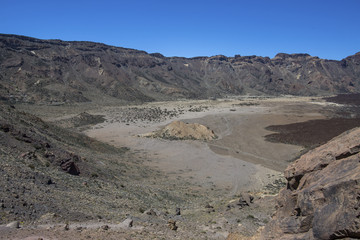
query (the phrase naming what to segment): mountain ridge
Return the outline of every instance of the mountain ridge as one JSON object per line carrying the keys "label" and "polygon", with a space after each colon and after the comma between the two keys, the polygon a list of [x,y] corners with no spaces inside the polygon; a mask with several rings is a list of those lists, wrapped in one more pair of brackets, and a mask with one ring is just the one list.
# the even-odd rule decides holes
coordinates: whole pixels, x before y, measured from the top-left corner
{"label": "mountain ridge", "polygon": [[95,102],[102,101],[103,97],[128,102],[142,102],[160,100],[173,100],[181,98],[202,99],[246,94],[257,95],[280,95],[285,94],[310,96],[360,92],[360,52],[338,61],[322,59],[301,53],[295,54],[278,53],[274,58],[255,56],[239,56],[229,57],[222,55],[207,57],[202,56],[190,58],[180,57],[166,57],[159,53],[149,53],[139,50],[112,46],[100,43],[80,41],[44,40],[18,35],[0,34],[0,95],[2,100],[13,102],[42,103],[54,103]]}

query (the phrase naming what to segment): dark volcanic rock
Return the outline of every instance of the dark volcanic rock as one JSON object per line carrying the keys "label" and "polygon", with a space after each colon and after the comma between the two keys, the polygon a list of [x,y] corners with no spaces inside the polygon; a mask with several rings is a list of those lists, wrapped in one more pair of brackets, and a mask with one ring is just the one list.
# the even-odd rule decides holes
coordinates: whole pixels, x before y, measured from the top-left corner
{"label": "dark volcanic rock", "polygon": [[210,57],[185,58],[177,57],[168,58],[158,53],[148,54],[143,51],[110,46],[101,43],[83,42],[68,42],[57,40],[42,40],[21,36],[0,34],[0,97],[4,100],[14,102],[40,102],[56,104],[63,104],[69,102],[102,101],[99,95],[129,101],[169,100],[179,98],[204,98],[246,93],[255,94],[263,94],[326,95],[340,93],[360,92],[360,53],[350,56],[340,61],[333,61],[321,59],[305,54],[288,54],[280,53],[273,58],[254,56],[242,56],[228,57],[221,55]]}
{"label": "dark volcanic rock", "polygon": [[287,187],[281,191],[278,198],[277,211],[273,219],[267,226],[264,232],[264,239],[325,239],[360,238],[360,127],[335,138],[326,144],[319,147],[307,153],[288,167],[285,171],[285,176],[288,180]]}
{"label": "dark volcanic rock", "polygon": [[300,145],[306,148],[313,148],[325,143],[335,137],[344,132],[356,127],[360,127],[360,118],[359,117],[355,118],[336,118],[324,119],[312,120],[304,122],[281,125],[270,126],[266,127],[267,130],[279,132],[271,134],[265,136],[266,140],[274,142],[279,142],[289,144]]}
{"label": "dark volcanic rock", "polygon": [[237,204],[242,207],[245,206],[250,206],[251,203],[253,203],[254,197],[252,195],[248,194],[241,194],[241,195]]}
{"label": "dark volcanic rock", "polygon": [[64,160],[61,164],[61,166],[62,170],[63,170],[68,173],[74,175],[79,175],[80,173],[80,171],[76,164],[70,159],[68,159]]}
{"label": "dark volcanic rock", "polygon": [[178,228],[177,224],[176,226],[176,221],[171,219],[168,221],[168,227],[172,230],[176,231]]}
{"label": "dark volcanic rock", "polygon": [[334,97],[329,97],[324,99],[330,102],[333,102],[341,104],[346,104],[351,105],[360,106],[360,95],[359,93],[357,94],[340,94]]}

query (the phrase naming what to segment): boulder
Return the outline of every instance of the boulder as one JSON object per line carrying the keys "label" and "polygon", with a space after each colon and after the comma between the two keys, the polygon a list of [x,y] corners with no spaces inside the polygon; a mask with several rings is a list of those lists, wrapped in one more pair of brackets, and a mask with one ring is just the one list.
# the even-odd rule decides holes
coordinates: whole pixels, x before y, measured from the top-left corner
{"label": "boulder", "polygon": [[9,223],[6,225],[6,227],[11,228],[17,229],[20,228],[20,225],[18,221],[14,221]]}
{"label": "boulder", "polygon": [[238,202],[237,205],[241,207],[248,206],[250,206],[251,203],[253,203],[254,197],[251,195],[247,193],[242,193],[244,194],[241,194]]}
{"label": "boulder", "polygon": [[206,212],[209,213],[215,212],[215,210],[213,206],[208,203],[205,205]]}
{"label": "boulder", "polygon": [[78,175],[80,174],[80,170],[79,169],[75,163],[72,159],[66,159],[62,161],[60,165],[62,169],[63,170],[68,173],[72,175]]}
{"label": "boulder", "polygon": [[131,228],[133,225],[133,220],[130,218],[128,218],[126,219],[118,225],[120,226],[118,227],[123,228]]}
{"label": "boulder", "polygon": [[149,209],[145,211],[144,214],[152,216],[157,216],[158,215],[154,209]]}
{"label": "boulder", "polygon": [[181,215],[181,210],[178,206],[176,209],[176,215]]}
{"label": "boulder", "polygon": [[110,229],[111,228],[107,225],[103,225],[99,228],[106,231]]}
{"label": "boulder", "polygon": [[172,230],[176,231],[178,228],[177,224],[176,226],[176,221],[171,219],[168,221],[168,227]]}
{"label": "boulder", "polygon": [[289,166],[285,171],[285,176],[287,180],[287,186],[281,190],[277,200],[277,210],[272,220],[266,227],[263,233],[264,239],[329,239],[352,238],[360,238],[360,128],[356,128],[337,137],[325,144],[309,152],[301,157]]}

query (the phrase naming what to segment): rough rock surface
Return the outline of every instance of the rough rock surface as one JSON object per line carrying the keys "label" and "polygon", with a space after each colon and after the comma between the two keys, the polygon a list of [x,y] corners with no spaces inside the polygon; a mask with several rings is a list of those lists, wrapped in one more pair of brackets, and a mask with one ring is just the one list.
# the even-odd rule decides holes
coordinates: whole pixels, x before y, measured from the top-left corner
{"label": "rough rock surface", "polygon": [[143,51],[110,46],[104,44],[91,42],[69,42],[57,40],[43,40],[21,36],[0,34],[0,99],[15,102],[63,104],[70,102],[104,101],[116,99],[124,101],[139,101],[168,100],[182,98],[207,98],[244,94],[259,94],[328,95],[342,93],[360,92],[360,53],[348,57],[340,61],[320,59],[306,54],[289,54],[279,53],[274,58],[255,56],[241,56],[227,57],[222,55],[207,57],[184,58],[180,57],[165,57],[160,54],[149,54]]}
{"label": "rough rock surface", "polygon": [[156,137],[173,140],[211,140],[216,138],[216,136],[214,132],[207,127],[203,125],[196,123],[191,123],[193,124],[183,122],[181,121],[173,121],[173,122],[169,124],[162,129],[158,131],[142,135],[140,136],[145,137]]}
{"label": "rough rock surface", "polygon": [[311,151],[304,155],[288,167],[285,171],[285,176],[288,182],[286,187],[279,194],[276,213],[273,219],[267,226],[263,234],[264,239],[327,239],[360,238],[360,128],[356,128],[333,139],[326,144],[319,147]]}

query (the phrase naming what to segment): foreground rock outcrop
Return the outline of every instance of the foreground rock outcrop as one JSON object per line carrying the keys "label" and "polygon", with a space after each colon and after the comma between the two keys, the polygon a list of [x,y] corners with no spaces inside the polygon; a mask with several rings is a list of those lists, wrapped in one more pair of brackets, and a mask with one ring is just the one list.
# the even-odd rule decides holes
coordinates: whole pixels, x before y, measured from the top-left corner
{"label": "foreground rock outcrop", "polygon": [[360,238],[360,128],[356,128],[333,139],[329,142],[311,151],[304,155],[288,167],[285,171],[285,176],[288,180],[287,187],[280,192],[277,203],[278,208],[273,219],[267,226],[263,234],[264,239],[333,239],[354,238]]}

